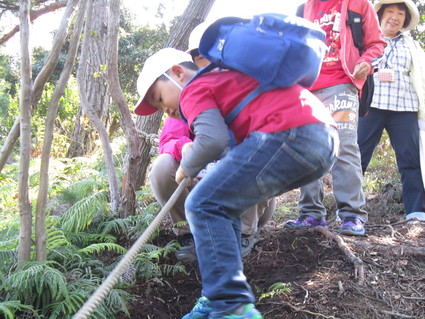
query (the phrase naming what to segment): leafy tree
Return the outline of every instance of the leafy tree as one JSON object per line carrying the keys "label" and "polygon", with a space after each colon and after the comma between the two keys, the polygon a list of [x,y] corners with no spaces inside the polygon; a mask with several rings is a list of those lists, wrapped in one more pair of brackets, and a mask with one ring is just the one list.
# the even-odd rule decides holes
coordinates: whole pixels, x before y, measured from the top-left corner
{"label": "leafy tree", "polygon": [[137,93],[136,82],[144,62],[152,53],[157,51],[164,46],[167,40],[169,33],[164,24],[155,29],[152,29],[146,26],[139,27],[126,25],[123,18],[121,18],[121,26],[123,27],[119,42],[119,59],[118,61],[120,73],[119,73],[123,91],[131,100],[137,100]]}
{"label": "leafy tree", "polygon": [[420,42],[423,48],[425,49],[425,35],[424,31],[425,27],[425,15],[423,14],[425,11],[425,1],[423,0],[413,0],[413,2],[417,5],[420,15],[420,20],[418,26],[411,31],[413,37]]}
{"label": "leafy tree", "polygon": [[0,78],[4,80],[4,81],[8,83],[8,88],[4,93],[14,96],[17,92],[17,85],[19,84],[18,67],[17,63],[13,57],[6,55],[0,54]]}

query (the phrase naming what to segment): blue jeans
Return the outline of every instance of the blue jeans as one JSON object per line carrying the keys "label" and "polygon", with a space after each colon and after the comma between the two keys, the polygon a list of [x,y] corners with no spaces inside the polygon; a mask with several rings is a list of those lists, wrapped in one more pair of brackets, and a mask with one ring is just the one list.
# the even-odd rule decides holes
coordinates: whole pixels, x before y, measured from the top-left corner
{"label": "blue jeans", "polygon": [[359,120],[358,137],[358,143],[361,151],[362,167],[364,173],[368,166],[374,151],[380,140],[384,129],[386,129],[396,156],[397,164],[401,177],[403,193],[403,198],[406,215],[415,212],[425,212],[425,204],[424,187],[422,179],[419,155],[419,137],[418,116],[417,112],[398,112],[371,108],[368,115]]}
{"label": "blue jeans", "polygon": [[212,318],[230,314],[242,304],[254,302],[254,296],[243,273],[243,265],[240,251],[241,231],[240,215],[248,208],[260,202],[301,186],[322,176],[329,171],[335,160],[338,141],[336,129],[323,124],[317,123],[275,133],[252,132],[242,143],[231,149],[212,171],[197,184],[187,197],[185,204],[186,216],[194,237],[202,281],[203,295],[210,299],[213,311],[209,314]]}

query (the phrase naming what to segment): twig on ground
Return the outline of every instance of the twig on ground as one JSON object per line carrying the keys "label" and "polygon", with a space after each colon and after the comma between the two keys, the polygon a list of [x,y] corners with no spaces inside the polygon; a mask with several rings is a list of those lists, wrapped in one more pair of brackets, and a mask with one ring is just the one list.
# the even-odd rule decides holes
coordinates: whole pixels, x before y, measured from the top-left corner
{"label": "twig on ground", "polygon": [[382,310],[378,310],[385,314],[397,317],[404,318],[415,318],[415,317],[408,315],[406,315],[398,313]]}
{"label": "twig on ground", "polygon": [[410,222],[416,221],[421,223],[425,223],[425,221],[423,220],[418,219],[417,217],[414,217],[407,220],[404,220],[397,222],[389,224],[375,224],[367,225],[367,227],[384,227],[400,225],[406,224]]}
{"label": "twig on ground", "polygon": [[[338,319],[340,318],[330,315],[330,316],[320,313],[313,312],[305,309],[303,309],[291,304],[292,303],[286,302],[278,303],[268,302],[267,304],[272,304],[286,306],[290,307],[292,309],[297,312],[302,312],[313,315],[313,316],[318,317],[322,317],[328,319]],[[265,304],[267,303],[263,303]]]}
{"label": "twig on ground", "polygon": [[306,288],[299,284],[295,282],[295,284],[303,289],[306,293],[304,298],[303,303],[304,304],[306,303],[309,296],[309,292]]}
{"label": "twig on ground", "polygon": [[340,298],[343,294],[345,291],[345,290],[341,281],[338,281],[338,284],[339,290],[337,294],[337,297]]}
{"label": "twig on ground", "polygon": [[416,247],[400,245],[378,245],[360,241],[350,240],[350,243],[354,244],[354,245],[363,247],[367,249],[380,251],[383,252],[391,252],[398,255],[414,255],[425,256],[425,247]]}
{"label": "twig on ground", "polygon": [[348,259],[350,261],[354,264],[356,278],[358,278],[358,285],[361,286],[365,283],[363,262],[360,258],[355,256],[348,246],[346,245],[344,240],[340,236],[333,233],[321,226],[318,226],[312,229],[322,234],[327,238],[334,240],[337,244],[340,249],[345,255]]}

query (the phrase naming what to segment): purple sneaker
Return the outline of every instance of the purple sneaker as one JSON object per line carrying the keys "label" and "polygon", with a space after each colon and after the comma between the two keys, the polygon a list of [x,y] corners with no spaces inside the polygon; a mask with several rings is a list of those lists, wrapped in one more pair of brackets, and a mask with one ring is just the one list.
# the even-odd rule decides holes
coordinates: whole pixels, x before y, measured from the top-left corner
{"label": "purple sneaker", "polygon": [[342,223],[340,232],[338,233],[345,235],[357,236],[364,235],[365,233],[364,222],[359,218],[356,216],[352,215],[346,217],[342,219]]}
{"label": "purple sneaker", "polygon": [[313,228],[317,226],[327,227],[326,221],[324,218],[318,219],[315,218],[307,215],[301,215],[297,220],[293,221],[289,221],[284,224],[284,228],[285,227],[293,229],[306,229]]}

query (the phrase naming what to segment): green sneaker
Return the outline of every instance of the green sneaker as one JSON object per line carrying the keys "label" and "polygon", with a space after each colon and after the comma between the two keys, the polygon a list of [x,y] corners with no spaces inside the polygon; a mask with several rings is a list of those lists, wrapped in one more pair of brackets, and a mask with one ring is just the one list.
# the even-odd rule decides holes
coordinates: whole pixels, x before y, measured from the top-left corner
{"label": "green sneaker", "polygon": [[205,297],[201,297],[197,302],[191,312],[182,317],[182,319],[208,319],[210,311],[213,309],[208,306],[209,300]]}
{"label": "green sneaker", "polygon": [[224,319],[263,319],[263,317],[259,311],[255,308],[254,304],[250,303],[244,305],[237,309],[235,313],[221,317]]}

